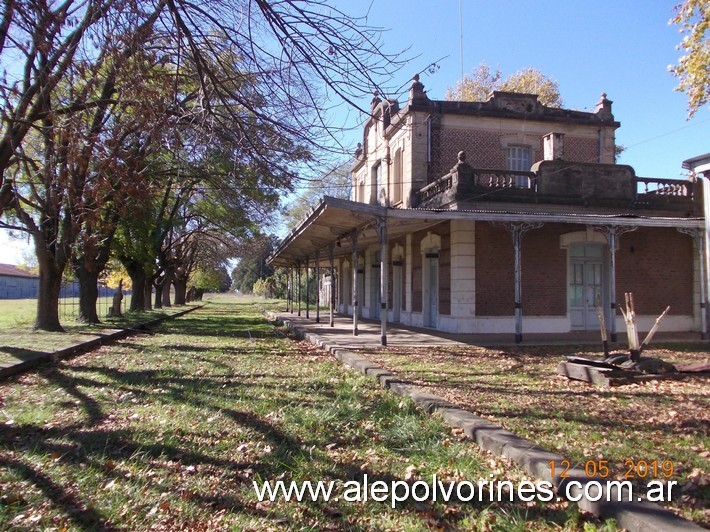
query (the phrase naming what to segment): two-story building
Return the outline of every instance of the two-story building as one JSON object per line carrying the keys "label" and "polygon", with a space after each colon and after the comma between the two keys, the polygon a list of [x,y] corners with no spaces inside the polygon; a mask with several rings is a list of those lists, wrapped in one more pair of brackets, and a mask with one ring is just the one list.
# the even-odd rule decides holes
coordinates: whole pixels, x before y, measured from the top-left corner
{"label": "two-story building", "polygon": [[281,244],[270,260],[276,265],[292,267],[296,271],[306,267],[328,268],[335,282],[331,300],[334,311],[352,316],[356,334],[358,316],[380,319],[384,343],[388,321],[456,333],[512,333],[519,342],[524,332],[561,333],[599,329],[599,306],[613,338],[624,322],[615,305],[633,291],[640,328],[647,328],[668,304],[672,308],[663,323],[664,331],[707,331],[706,301],[708,292],[704,243],[707,235],[703,211],[702,179],[674,180],[636,176],[633,167],[615,164],[615,130],[621,125],[613,118],[612,103],[603,93],[593,113],[548,107],[531,94],[494,92],[486,102],[431,101],[415,76],[405,106],[375,95],[352,172],[353,192],[351,201],[325,197]]}

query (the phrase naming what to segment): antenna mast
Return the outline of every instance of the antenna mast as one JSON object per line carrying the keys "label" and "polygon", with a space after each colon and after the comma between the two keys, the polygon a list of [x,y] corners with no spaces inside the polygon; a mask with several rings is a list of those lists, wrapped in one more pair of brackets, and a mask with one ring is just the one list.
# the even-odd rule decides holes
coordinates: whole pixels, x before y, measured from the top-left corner
{"label": "antenna mast", "polygon": [[463,51],[464,53],[463,44],[463,33],[462,10],[462,0],[459,0],[459,7],[460,29],[460,50],[461,72],[461,80],[463,83],[464,77],[464,58]]}

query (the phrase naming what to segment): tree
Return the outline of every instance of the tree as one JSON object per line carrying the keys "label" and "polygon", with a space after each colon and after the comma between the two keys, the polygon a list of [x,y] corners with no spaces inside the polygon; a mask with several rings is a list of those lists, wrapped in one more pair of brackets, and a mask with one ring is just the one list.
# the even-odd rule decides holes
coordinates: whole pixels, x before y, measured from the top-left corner
{"label": "tree", "polygon": [[273,274],[273,267],[265,262],[275,248],[278,242],[278,238],[274,235],[268,236],[262,236],[253,240],[250,249],[244,251],[239,260],[239,262],[233,270],[231,275],[232,281],[232,289],[244,293],[248,294],[252,293],[253,287],[257,280],[267,278]]}
{"label": "tree", "polygon": [[691,118],[700,107],[707,103],[710,92],[710,42],[706,36],[706,33],[710,27],[710,2],[706,0],[687,0],[675,7],[675,15],[670,22],[680,26],[680,31],[684,36],[678,47],[684,54],[679,58],[677,65],[673,65],[668,68],[679,80],[679,85],[675,89],[688,95],[689,118]]}
{"label": "tree", "polygon": [[[381,52],[379,31],[320,0],[245,1],[127,0],[68,0],[60,4],[39,0],[35,2],[7,2],[0,26],[0,64],[11,72],[0,80],[3,126],[0,135],[0,211],[9,227],[26,230],[34,237],[40,269],[40,296],[36,325],[40,329],[61,330],[58,315],[58,283],[69,263],[89,288],[106,264],[108,244],[118,231],[116,220],[128,217],[118,197],[126,180],[110,181],[111,171],[132,166],[131,143],[139,150],[160,146],[176,164],[165,169],[175,181],[189,180],[189,200],[196,184],[213,190],[212,198],[225,198],[212,213],[224,217],[212,223],[231,231],[239,217],[254,222],[246,207],[231,213],[233,205],[255,206],[259,216],[268,215],[280,193],[291,190],[298,178],[297,167],[319,167],[317,154],[323,150],[324,140],[336,134],[326,117],[334,97],[352,105],[397,70],[397,57]],[[140,138],[149,126],[137,125],[117,138],[112,134],[123,119],[155,116],[121,106],[121,96],[134,88],[143,88],[153,72],[163,72],[171,79],[172,97],[159,116],[172,126],[156,138]],[[167,217],[152,217],[159,225],[145,228],[150,238],[138,245],[136,265],[124,264],[130,274],[141,268],[152,277],[160,264],[157,255],[171,226]],[[227,157],[219,161],[225,170],[208,179],[213,144]],[[153,173],[139,167],[133,175],[148,180],[143,190],[150,199]],[[165,101],[143,93],[131,101],[152,103]],[[126,235],[140,236],[134,227],[120,235],[123,246],[131,246]],[[90,322],[98,319],[90,309],[91,293],[85,311]],[[126,75],[131,65],[144,67],[136,76]],[[176,174],[183,166],[191,170],[184,176]],[[154,214],[160,210],[135,202]],[[141,282],[133,278],[135,295]],[[141,164],[150,160],[144,152]]]}
{"label": "tree", "polygon": [[324,195],[346,199],[350,197],[352,186],[351,173],[352,161],[337,165],[330,171],[308,182],[290,202],[284,211],[285,224],[291,229],[295,228],[311,207],[317,204]]}
{"label": "tree", "polygon": [[[10,227],[28,232],[33,239],[39,265],[39,285],[35,328],[50,331],[62,331],[58,311],[61,282],[66,268],[73,256],[80,232],[85,230],[83,256],[94,255],[95,260],[104,263],[108,260],[108,249],[100,250],[91,228],[100,226],[104,220],[101,202],[111,202],[117,187],[127,187],[121,168],[127,162],[121,151],[122,141],[114,137],[115,112],[125,113],[125,108],[116,92],[121,76],[134,65],[132,61],[157,20],[157,11],[148,14],[128,12],[106,21],[104,47],[82,58],[74,57],[72,63],[65,69],[62,82],[53,86],[36,105],[41,126],[24,135],[21,143],[13,148],[14,162],[6,168],[12,172],[11,187],[12,199],[6,213],[11,220]],[[99,322],[95,312],[99,271],[84,260],[75,261],[75,269],[83,286],[94,289],[83,291],[80,298],[80,317],[89,322]],[[31,44],[23,49],[29,65],[43,64],[52,52],[53,41],[35,54]],[[147,111],[143,106],[135,116],[144,117]],[[6,107],[13,108],[12,97],[6,99]],[[109,230],[116,224],[109,222]]]}
{"label": "tree", "polygon": [[459,81],[454,88],[448,87],[445,98],[454,101],[487,101],[491,92],[496,90],[523,93],[537,94],[540,102],[546,106],[555,107],[562,107],[563,101],[559,92],[558,83],[535,68],[525,68],[503,79],[501,71],[499,67],[494,71],[483,62],[469,74],[465,76],[463,80]]}

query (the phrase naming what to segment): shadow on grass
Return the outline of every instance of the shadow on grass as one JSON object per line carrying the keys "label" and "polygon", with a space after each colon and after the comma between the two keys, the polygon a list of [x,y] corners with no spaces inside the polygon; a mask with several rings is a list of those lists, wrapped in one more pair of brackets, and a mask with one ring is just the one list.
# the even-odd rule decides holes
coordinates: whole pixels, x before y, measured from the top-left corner
{"label": "shadow on grass", "polygon": [[49,353],[42,351],[38,351],[30,349],[8,346],[0,346],[0,353],[4,353],[11,356],[21,360],[29,360],[44,356]]}
{"label": "shadow on grass", "polygon": [[[194,465],[206,475],[219,475],[222,482],[231,488],[212,493],[195,493],[194,501],[212,508],[269,518],[272,514],[234,494],[235,488],[250,486],[255,477],[266,479],[287,478],[303,469],[303,461],[308,462],[309,472],[324,472],[322,480],[362,480],[391,482],[404,480],[349,453],[329,454],[323,451],[324,437],[313,433],[300,438],[289,432],[288,427],[257,411],[306,406],[311,414],[340,401],[337,384],[299,375],[298,371],[275,373],[265,371],[274,358],[264,360],[264,371],[246,371],[238,363],[228,364],[227,357],[208,358],[207,351],[225,351],[224,347],[187,346],[170,343],[160,348],[180,352],[177,357],[156,358],[149,353],[150,347],[134,341],[120,343],[129,352],[116,359],[84,366],[64,364],[40,372],[47,382],[63,390],[80,404],[83,419],[71,424],[61,422],[16,424],[0,430],[0,463],[16,476],[32,484],[79,529],[124,528],[123,522],[110,522],[108,514],[91,504],[74,481],[61,482],[51,476],[52,466],[43,470],[37,465],[40,454],[73,469],[69,476],[78,475],[78,471],[93,471],[97,476],[88,485],[101,486],[114,478],[129,483],[133,492],[142,494],[141,500],[133,500],[137,513],[144,500],[160,500],[166,485],[145,483],[135,475],[129,478],[106,466],[107,462],[137,464],[137,468],[162,468],[168,476],[166,460]],[[191,437],[208,438],[197,429],[170,424],[170,413],[165,414],[169,434],[129,421],[130,404],[117,406],[115,402],[119,392],[130,392],[138,405],[157,403],[165,410],[199,407],[205,415],[221,415],[222,430],[240,439],[243,429],[257,433],[249,442],[263,441],[274,449],[251,460],[232,448],[229,453],[212,452],[211,446],[196,447]],[[222,337],[226,335],[243,338],[245,331],[258,331],[266,337],[272,334],[261,318],[236,319],[228,312],[214,312],[211,318],[181,318],[179,325],[160,328],[162,334]],[[348,524],[321,499],[302,507],[309,522],[328,523],[341,527]],[[359,422],[374,417],[370,410],[354,413],[339,407],[332,418],[321,422],[337,435],[337,430],[353,419]],[[482,509],[489,507],[491,502],[453,502],[454,507],[439,507],[426,510],[433,519],[444,519],[444,512],[457,511],[457,504]],[[542,518],[564,522],[567,514],[555,509],[525,509],[524,505],[502,506],[520,511],[537,513]],[[118,365],[127,357],[160,366],[146,369],[121,369]],[[361,404],[371,404],[372,398],[364,389],[355,391],[354,400]],[[194,362],[218,369],[221,374],[208,370],[206,375],[195,375]],[[236,408],[245,390],[249,392],[250,409]],[[420,514],[420,507],[409,501],[401,508]],[[400,415],[398,408],[388,407],[380,413],[384,416]],[[240,348],[233,348],[238,355],[265,356]],[[179,356],[190,360],[192,366],[181,368]],[[406,450],[391,450],[403,459],[409,457]],[[289,365],[288,359],[282,358],[278,364]]]}

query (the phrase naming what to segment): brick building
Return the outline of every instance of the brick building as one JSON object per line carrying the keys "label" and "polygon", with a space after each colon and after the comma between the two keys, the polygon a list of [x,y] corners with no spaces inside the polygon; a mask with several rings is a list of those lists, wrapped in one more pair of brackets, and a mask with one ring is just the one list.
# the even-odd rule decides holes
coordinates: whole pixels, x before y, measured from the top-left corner
{"label": "brick building", "polygon": [[271,259],[274,264],[293,267],[295,272],[305,267],[328,268],[336,281],[331,300],[334,311],[352,316],[356,333],[358,316],[381,319],[384,342],[388,321],[458,333],[511,333],[520,342],[524,331],[550,334],[599,329],[597,304],[603,309],[612,337],[624,323],[615,306],[625,292],[634,292],[640,328],[645,329],[668,304],[672,307],[663,324],[663,330],[707,332],[706,303],[708,291],[704,242],[708,236],[703,213],[708,180],[698,176],[684,181],[636,176],[632,167],[615,164],[615,130],[621,125],[613,119],[612,102],[602,95],[593,113],[546,107],[532,94],[494,92],[486,102],[431,101],[415,76],[406,105],[374,96],[352,172],[353,192],[351,201],[326,197],[284,241]]}

